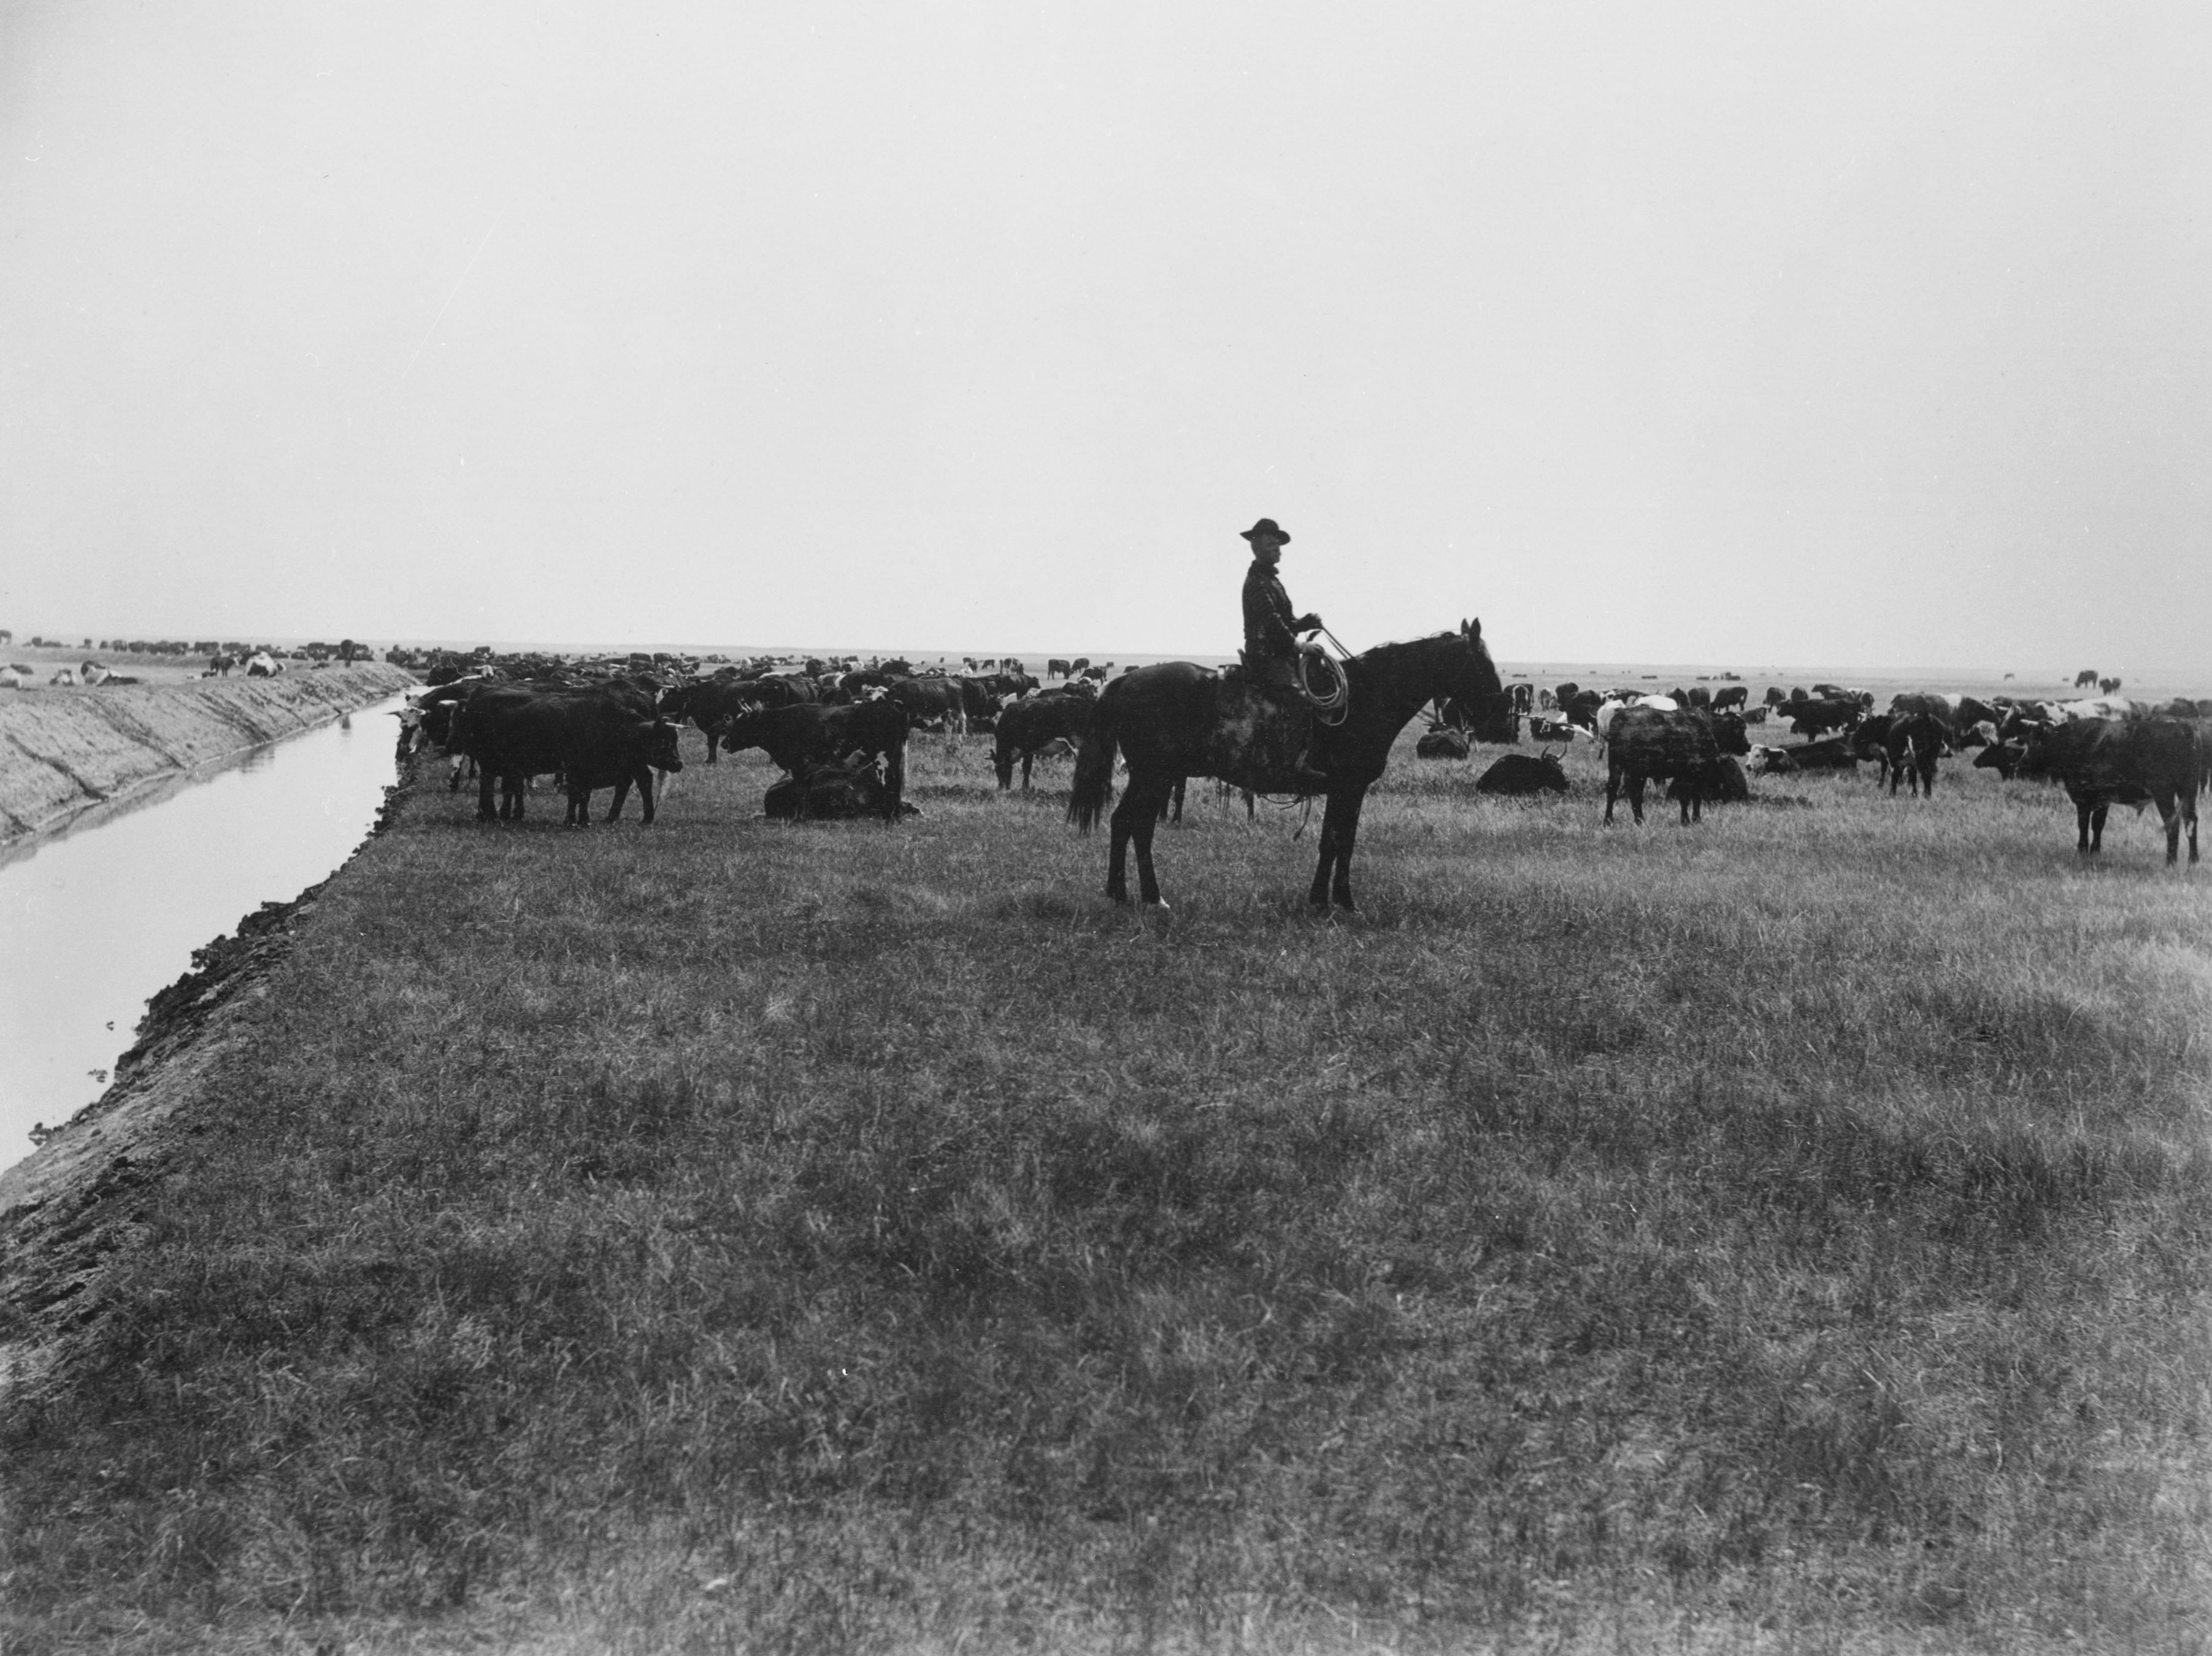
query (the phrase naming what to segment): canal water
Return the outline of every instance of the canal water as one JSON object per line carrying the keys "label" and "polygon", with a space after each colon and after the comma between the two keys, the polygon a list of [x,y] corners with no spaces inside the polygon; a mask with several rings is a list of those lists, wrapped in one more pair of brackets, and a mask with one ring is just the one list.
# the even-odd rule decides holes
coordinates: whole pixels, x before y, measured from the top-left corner
{"label": "canal water", "polygon": [[366,838],[394,773],[398,696],[338,721],[191,773],[131,804],[5,857],[0,866],[0,1168],[31,1152],[33,1124],[59,1125],[101,1095],[118,1056],[130,1046],[148,998],[190,968],[191,953],[265,902],[288,901],[335,870]]}

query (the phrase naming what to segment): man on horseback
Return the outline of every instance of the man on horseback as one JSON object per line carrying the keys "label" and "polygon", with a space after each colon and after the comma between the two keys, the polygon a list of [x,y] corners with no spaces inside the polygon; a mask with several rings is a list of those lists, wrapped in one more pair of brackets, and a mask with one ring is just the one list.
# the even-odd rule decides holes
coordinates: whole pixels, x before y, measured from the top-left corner
{"label": "man on horseback", "polygon": [[1283,546],[1291,538],[1272,519],[1263,518],[1241,536],[1250,543],[1254,559],[1244,579],[1242,594],[1245,644],[1243,658],[1255,682],[1297,689],[1298,634],[1319,630],[1323,624],[1317,612],[1297,617],[1277,572]]}
{"label": "man on horseback", "polygon": [[[1319,630],[1323,624],[1317,612],[1298,616],[1277,573],[1282,548],[1291,538],[1271,518],[1262,518],[1242,535],[1252,547],[1253,561],[1243,582],[1242,597],[1244,631],[1242,677],[1276,712],[1277,741],[1261,744],[1263,753],[1272,749],[1274,762],[1262,767],[1276,773],[1273,780],[1255,782],[1262,790],[1295,786],[1300,791],[1320,791],[1326,780],[1310,765],[1309,750],[1313,718],[1302,676],[1300,634]],[[1287,760],[1288,776],[1280,768]]]}

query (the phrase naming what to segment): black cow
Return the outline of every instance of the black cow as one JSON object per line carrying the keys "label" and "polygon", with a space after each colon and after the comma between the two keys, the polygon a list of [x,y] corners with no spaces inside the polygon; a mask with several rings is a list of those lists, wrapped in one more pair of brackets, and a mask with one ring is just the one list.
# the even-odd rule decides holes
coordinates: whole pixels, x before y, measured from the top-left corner
{"label": "black cow", "polygon": [[2010,742],[1998,742],[1987,744],[1972,761],[1974,767],[1996,769],[2003,779],[2009,781],[2014,777],[2025,753],[2025,743]]}
{"label": "black cow", "polygon": [[1570,789],[1559,756],[1548,753],[1538,755],[1504,755],[1486,770],[1474,785],[1478,793],[1519,797],[1549,792],[1565,795]]}
{"label": "black cow", "polygon": [[843,707],[802,706],[760,711],[741,715],[725,728],[724,746],[732,753],[746,748],[762,748],[779,767],[802,779],[817,767],[842,765],[854,752],[885,761],[882,805],[885,822],[897,819],[902,803],[906,749],[910,725],[906,711],[887,697]]}
{"label": "black cow", "polygon": [[1719,760],[1723,750],[1747,754],[1748,745],[1740,719],[1717,719],[1691,710],[1629,706],[1614,714],[1607,735],[1608,775],[1605,822],[1613,821],[1613,807],[1626,781],[1635,822],[1642,824],[1644,785],[1648,779],[1682,779],[1686,784],[1680,799],[1682,825],[1701,819],[1701,802],[1718,783]]}
{"label": "black cow", "polygon": [[1824,769],[1855,770],[1859,757],[1851,752],[1846,738],[1839,736],[1796,746],[1763,749],[1755,768],[1762,773],[1784,773]]}
{"label": "black cow", "polygon": [[999,714],[994,751],[994,762],[1000,791],[1011,790],[1013,763],[1018,755],[1021,761],[1023,792],[1030,791],[1032,766],[1041,749],[1057,738],[1079,744],[1090,731],[1095,703],[1091,698],[1076,695],[1054,694],[1009,703]]}
{"label": "black cow", "polygon": [[1418,758],[1450,761],[1468,759],[1471,751],[1471,742],[1463,730],[1452,724],[1443,723],[1431,725],[1417,741],[1415,752]]}
{"label": "black cow", "polygon": [[911,727],[938,725],[955,734],[965,734],[966,724],[965,704],[958,682],[941,676],[908,678],[891,684],[886,695],[905,711]]}
{"label": "black cow", "polygon": [[[584,689],[542,690],[514,686],[486,686],[457,706],[452,745],[475,759],[480,770],[479,820],[520,818],[523,786],[531,776],[558,772],[565,781],[569,826],[587,826],[590,795],[598,787],[617,790],[606,819],[617,818],[633,785],[639,792],[645,823],[655,820],[654,771],[681,772],[677,726],[638,710],[634,688],[611,684]],[[492,795],[495,778],[502,789],[496,814]]]}
{"label": "black cow", "polygon": [[1854,760],[1875,763],[1878,767],[1876,779],[1878,788],[1892,780],[1892,764],[1889,741],[1891,729],[1899,715],[1890,713],[1869,715],[1850,729],[1843,738]]}
{"label": "black cow", "polygon": [[2182,827],[2187,825],[2191,864],[2199,861],[2197,797],[2202,781],[2197,732],[2191,725],[2172,719],[2144,718],[2119,720],[2085,719],[2045,728],[2030,734],[2021,767],[2021,773],[2057,775],[2077,809],[2078,850],[2084,854],[2097,854],[2111,804],[2155,804],[2166,833],[2168,864],[2177,862]]}
{"label": "black cow", "polygon": [[1816,738],[1830,731],[1849,731],[1864,715],[1864,709],[1856,699],[1832,697],[1790,702],[1788,712],[1795,734],[1808,738]]}
{"label": "black cow", "polygon": [[1711,694],[1711,707],[1717,712],[1732,708],[1745,709],[1748,703],[1748,688],[1741,683],[1723,688]]}
{"label": "black cow", "polygon": [[1698,789],[1699,798],[1707,803],[1746,803],[1750,798],[1747,779],[1740,761],[1724,753],[1699,780],[1680,777],[1668,783],[1665,797],[1678,803],[1683,802],[1692,789]]}
{"label": "black cow", "polygon": [[662,714],[679,723],[688,718],[706,737],[708,764],[719,763],[718,749],[728,724],[744,713],[757,711],[764,705],[756,681],[719,677],[696,681],[668,692],[659,703]]}
{"label": "black cow", "polygon": [[1601,691],[1576,689],[1569,684],[1560,688],[1571,693],[1559,696],[1559,708],[1567,722],[1587,730],[1595,730],[1595,715],[1606,699]]}
{"label": "black cow", "polygon": [[1894,798],[1900,778],[1911,774],[1913,795],[1932,798],[1939,755],[1945,747],[1945,723],[1929,712],[1890,715],[1884,744],[1886,766],[1889,773],[1889,792]]}

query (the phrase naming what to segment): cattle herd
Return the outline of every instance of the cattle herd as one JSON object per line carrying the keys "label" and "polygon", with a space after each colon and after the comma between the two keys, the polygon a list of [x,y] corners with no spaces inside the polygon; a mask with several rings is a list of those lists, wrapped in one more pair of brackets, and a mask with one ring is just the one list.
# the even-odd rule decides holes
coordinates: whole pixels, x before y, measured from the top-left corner
{"label": "cattle herd", "polygon": [[[967,671],[920,670],[905,660],[764,660],[716,665],[665,656],[577,664],[551,658],[437,664],[403,717],[402,753],[431,743],[450,756],[453,787],[473,768],[481,818],[519,818],[532,778],[552,775],[566,794],[568,822],[582,826],[593,791],[612,788],[611,821],[635,787],[648,823],[670,776],[681,770],[677,731],[687,721],[704,734],[708,764],[725,751],[761,749],[786,775],[765,803],[772,816],[900,816],[915,810],[904,798],[907,742],[916,731],[992,734],[998,788],[1010,791],[1017,762],[1025,792],[1039,756],[1076,752],[1088,737],[1099,688],[1113,665],[1054,658],[1042,682],[1015,659],[964,662]],[[1568,793],[1571,784],[1553,744],[1595,743],[1604,755],[1607,822],[1623,794],[1640,824],[1648,783],[1664,782],[1685,825],[1700,820],[1705,805],[1748,798],[1748,776],[1875,767],[1878,786],[1930,799],[1944,759],[2062,783],[2077,810],[2079,848],[2095,852],[2112,804],[2156,805],[2173,863],[2185,827],[2192,863],[2197,860],[2197,796],[2212,784],[2212,701],[2147,702],[2119,695],[2118,679],[2089,679],[2102,695],[2060,701],[1907,692],[1878,712],[1872,694],[1829,683],[1766,693],[1757,703],[1741,682],[1655,694],[1644,686],[1609,689],[1514,682],[1489,706],[1442,705],[1416,747],[1420,756],[1466,760],[1474,742],[1547,743],[1541,755],[1508,754],[1487,767],[1474,785],[1484,794]]]}

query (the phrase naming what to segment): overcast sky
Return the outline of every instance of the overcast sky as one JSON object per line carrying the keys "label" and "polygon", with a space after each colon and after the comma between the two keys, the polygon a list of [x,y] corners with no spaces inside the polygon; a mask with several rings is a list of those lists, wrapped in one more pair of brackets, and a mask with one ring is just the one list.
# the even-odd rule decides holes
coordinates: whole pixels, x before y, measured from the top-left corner
{"label": "overcast sky", "polygon": [[1353,648],[1480,615],[1500,658],[2211,668],[2212,13],[2200,4],[1504,5],[599,6],[0,2],[0,625],[79,634],[792,643],[1218,653],[1236,647],[1243,528],[1267,513],[1290,530],[1285,580]]}

